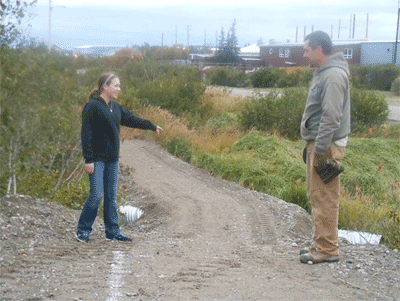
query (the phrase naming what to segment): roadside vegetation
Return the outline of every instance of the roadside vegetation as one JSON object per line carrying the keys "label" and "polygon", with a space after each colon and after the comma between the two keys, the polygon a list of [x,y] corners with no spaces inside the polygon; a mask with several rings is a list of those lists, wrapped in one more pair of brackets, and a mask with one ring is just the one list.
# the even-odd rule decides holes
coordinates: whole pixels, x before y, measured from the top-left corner
{"label": "roadside vegetation", "polygon": [[[310,210],[305,187],[305,167],[301,156],[304,144],[299,135],[299,125],[307,93],[307,84],[312,74],[309,68],[282,69],[267,67],[248,74],[233,68],[214,68],[204,80],[200,71],[194,67],[167,65],[146,60],[139,56],[127,57],[93,58],[66,56],[49,51],[42,45],[27,45],[19,48],[1,47],[0,134],[0,172],[0,195],[20,193],[59,202],[68,207],[80,209],[90,187],[83,173],[80,144],[80,118],[81,110],[101,73],[111,70],[119,74],[122,84],[122,92],[119,101],[138,114],[154,121],[164,128],[163,134],[154,138],[150,133],[125,128],[122,133],[123,140],[146,136],[155,140],[173,154],[192,164],[207,170],[213,175],[237,182],[246,187],[276,196]],[[340,222],[340,228],[368,231],[384,235],[384,242],[391,247],[400,247],[400,167],[398,154],[400,125],[387,123],[388,109],[383,92],[376,93],[380,85],[370,81],[366,84],[360,76],[352,85],[352,133],[343,164],[345,168],[342,178],[343,189]],[[210,83],[231,86],[269,88],[269,94],[245,99],[207,88]]]}

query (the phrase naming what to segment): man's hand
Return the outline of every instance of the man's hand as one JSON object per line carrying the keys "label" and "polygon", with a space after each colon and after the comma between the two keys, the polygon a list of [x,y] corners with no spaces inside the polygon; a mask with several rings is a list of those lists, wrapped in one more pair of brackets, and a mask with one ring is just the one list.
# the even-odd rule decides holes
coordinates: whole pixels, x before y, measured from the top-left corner
{"label": "man's hand", "polygon": [[84,167],[85,172],[90,175],[93,174],[94,170],[94,163],[87,163],[89,164],[85,164]]}

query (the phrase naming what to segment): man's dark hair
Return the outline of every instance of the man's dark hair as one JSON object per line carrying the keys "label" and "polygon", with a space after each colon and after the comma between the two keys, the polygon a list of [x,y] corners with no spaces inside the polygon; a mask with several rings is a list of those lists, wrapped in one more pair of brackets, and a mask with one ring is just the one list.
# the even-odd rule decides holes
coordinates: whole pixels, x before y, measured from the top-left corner
{"label": "man's dark hair", "polygon": [[332,52],[332,43],[331,39],[327,33],[320,31],[315,31],[308,35],[304,38],[304,41],[309,41],[309,46],[310,44],[311,49],[315,50],[318,46],[321,46],[322,50],[325,55],[330,55]]}

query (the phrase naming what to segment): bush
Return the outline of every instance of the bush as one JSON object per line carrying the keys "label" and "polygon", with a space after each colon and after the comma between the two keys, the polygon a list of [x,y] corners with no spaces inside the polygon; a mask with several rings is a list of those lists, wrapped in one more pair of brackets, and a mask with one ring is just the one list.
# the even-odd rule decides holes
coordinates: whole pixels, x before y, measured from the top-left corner
{"label": "bush", "polygon": [[293,73],[289,74],[285,69],[278,69],[276,70],[275,70],[277,78],[278,78],[277,85],[277,87],[283,88],[288,87],[294,87],[298,86],[299,82],[299,73]]}
{"label": "bush", "polygon": [[400,96],[400,77],[397,77],[393,82],[391,86],[391,93],[392,91],[395,95]]}
{"label": "bush", "polygon": [[244,71],[236,68],[224,67],[217,67],[219,68],[212,69],[208,72],[206,77],[212,86],[213,85],[225,86],[234,87],[244,87],[249,85],[249,82],[247,81],[247,77]]}
{"label": "bush", "polygon": [[183,137],[177,136],[169,140],[164,143],[164,147],[168,150],[168,152],[177,157],[187,162],[190,162],[192,157],[191,143]]}
{"label": "bush", "polygon": [[278,83],[279,78],[275,71],[277,69],[273,67],[265,67],[255,71],[252,73],[250,78],[252,84],[254,88],[265,88],[276,87]]}
{"label": "bush", "polygon": [[385,100],[384,96],[378,96],[376,93],[352,88],[351,91],[351,118],[352,128],[355,132],[363,130],[366,127],[370,127],[376,125],[382,125],[387,119],[389,112],[388,106]]}
{"label": "bush", "polygon": [[400,74],[400,68],[393,65],[379,65],[375,66],[351,66],[351,81],[353,85],[357,88],[367,89],[371,90],[375,90],[390,91],[391,86],[393,82]]}
{"label": "bush", "polygon": [[395,208],[391,210],[386,218],[382,221],[380,225],[381,229],[380,233],[382,233],[382,237],[381,242],[391,248],[399,248],[400,246],[400,212],[399,207],[395,207]]}
{"label": "bush", "polygon": [[281,88],[292,87],[308,86],[312,78],[313,74],[313,69],[309,68],[297,68],[293,67],[285,68],[278,68],[270,66],[257,70],[250,76],[253,87],[258,88],[266,88],[277,87]]}
{"label": "bush", "polygon": [[30,193],[37,197],[47,197],[63,182],[67,180],[81,159],[79,144],[79,105],[82,101],[80,92],[82,89],[89,91],[90,87],[82,87],[78,76],[75,71],[76,63],[72,57],[68,57],[53,53],[44,52],[42,47],[32,47],[10,49],[0,46],[0,62],[2,69],[0,97],[2,101],[1,105],[2,113],[0,125],[1,142],[0,147],[0,165],[8,167],[0,170],[0,193],[8,193],[3,181],[15,176],[16,180],[18,193]]}
{"label": "bush", "polygon": [[[287,88],[281,92],[275,91],[271,91],[263,97],[255,98],[251,100],[245,105],[243,110],[239,115],[239,121],[244,129],[250,129],[254,127],[259,130],[266,131],[277,131],[282,135],[290,139],[295,139],[300,138],[300,124],[307,97],[307,92],[305,88]],[[351,91],[351,124],[353,133],[363,131],[368,127],[383,125],[387,119],[389,113],[388,106],[383,96],[378,96],[376,93],[353,88]]]}
{"label": "bush", "polygon": [[235,121],[235,115],[231,113],[223,113],[220,115],[218,115],[208,120],[208,124],[212,131],[216,131],[222,128],[222,129],[229,125],[233,124]]}
{"label": "bush", "polygon": [[239,123],[246,129],[250,129],[254,127],[259,130],[263,131],[267,130],[271,131],[276,130],[281,134],[291,139],[295,139],[300,138],[300,125],[302,116],[304,109],[307,96],[307,91],[303,88],[289,88],[282,91],[283,92],[271,91],[263,97],[255,98],[248,102],[239,116]]}
{"label": "bush", "polygon": [[307,212],[311,213],[311,207],[310,203],[308,199],[306,186],[303,183],[301,184],[290,182],[288,186],[283,192],[281,198],[286,201],[297,205],[301,207],[307,211]]}
{"label": "bush", "polygon": [[205,90],[205,86],[202,82],[202,78],[199,69],[192,67],[181,67],[177,68],[172,68],[166,71],[165,73],[154,80],[143,83],[136,93],[142,104],[156,106],[169,111],[174,114],[178,115],[184,112],[195,113],[200,101],[200,99]]}

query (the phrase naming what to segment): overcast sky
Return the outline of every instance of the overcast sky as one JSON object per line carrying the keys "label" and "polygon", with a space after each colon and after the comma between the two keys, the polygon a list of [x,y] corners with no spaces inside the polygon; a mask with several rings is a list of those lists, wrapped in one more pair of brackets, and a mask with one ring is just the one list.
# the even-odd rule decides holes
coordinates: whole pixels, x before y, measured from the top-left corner
{"label": "overcast sky", "polygon": [[[146,0],[139,4],[132,4],[133,0],[120,0],[116,1],[104,0],[52,0],[52,13],[51,40],[56,46],[66,49],[87,45],[114,45],[127,46],[148,44],[153,45],[172,45],[176,43],[186,45],[189,39],[189,45],[214,45],[216,40],[216,32],[220,33],[222,26],[227,33],[236,17],[236,35],[240,46],[255,43],[260,39],[267,44],[271,38],[279,42],[296,42],[296,26],[298,30],[297,39],[300,43],[304,37],[304,27],[307,34],[313,30],[322,30],[333,36],[334,41],[338,38],[339,21],[341,25],[340,32],[340,40],[348,39],[353,34],[350,30],[350,21],[356,15],[354,39],[366,39],[367,14],[369,13],[368,40],[395,40],[397,20],[398,1],[380,0],[378,5],[371,1],[333,0],[280,0],[276,1],[246,0],[239,1],[217,0],[190,1],[176,0],[169,0],[167,5],[165,0]],[[49,0],[39,0],[33,12],[37,15],[31,21],[32,28],[29,35],[37,40],[49,43]]]}

